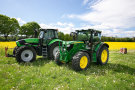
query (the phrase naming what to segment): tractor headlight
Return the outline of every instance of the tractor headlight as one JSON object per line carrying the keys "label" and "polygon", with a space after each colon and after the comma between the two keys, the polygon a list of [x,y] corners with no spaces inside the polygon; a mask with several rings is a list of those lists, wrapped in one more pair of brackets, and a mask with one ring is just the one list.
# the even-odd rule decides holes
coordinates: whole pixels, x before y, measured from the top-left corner
{"label": "tractor headlight", "polygon": [[69,47],[70,47],[70,43],[69,45],[66,46]]}
{"label": "tractor headlight", "polygon": [[64,51],[66,51],[65,47],[63,50]]}

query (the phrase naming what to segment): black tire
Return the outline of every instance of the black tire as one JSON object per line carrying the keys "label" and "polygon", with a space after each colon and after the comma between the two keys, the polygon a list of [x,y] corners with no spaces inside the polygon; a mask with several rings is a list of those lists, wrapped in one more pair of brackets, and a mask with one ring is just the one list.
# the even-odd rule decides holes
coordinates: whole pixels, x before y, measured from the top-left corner
{"label": "black tire", "polygon": [[[108,47],[104,46],[100,49],[97,59],[97,64],[103,65],[107,64],[107,63],[109,59],[109,52]],[[106,58],[102,60],[101,57],[102,59],[102,54],[104,50],[107,52],[107,56],[104,57]],[[105,53],[105,55],[106,55],[106,54]]]}
{"label": "black tire", "polygon": [[[23,46],[18,48],[15,56],[18,63],[19,61],[19,63],[22,62],[32,62],[36,60],[36,52],[34,48],[26,46]],[[32,56],[30,58],[30,53]],[[26,51],[27,49],[27,53]],[[28,52],[29,50],[29,54]],[[23,57],[24,57],[24,58],[23,59]],[[28,60],[28,58],[29,58],[29,59]]]}
{"label": "black tire", "polygon": [[13,51],[13,55],[15,56],[16,52],[19,47],[17,46],[16,46]]}
{"label": "black tire", "polygon": [[55,57],[55,61],[57,65],[62,65],[63,64],[60,60],[60,53],[58,53],[60,52],[56,53]]}
{"label": "black tire", "polygon": [[49,59],[54,60],[55,59],[55,55],[53,55],[53,52],[54,48],[59,46],[59,42],[56,42],[52,44],[49,48]]}
{"label": "black tire", "polygon": [[[89,54],[85,52],[80,51],[78,52],[73,56],[72,63],[72,68],[77,71],[86,70],[90,64],[90,58]],[[83,69],[80,65],[81,58],[84,56],[88,57],[87,58],[87,63],[85,67]]]}

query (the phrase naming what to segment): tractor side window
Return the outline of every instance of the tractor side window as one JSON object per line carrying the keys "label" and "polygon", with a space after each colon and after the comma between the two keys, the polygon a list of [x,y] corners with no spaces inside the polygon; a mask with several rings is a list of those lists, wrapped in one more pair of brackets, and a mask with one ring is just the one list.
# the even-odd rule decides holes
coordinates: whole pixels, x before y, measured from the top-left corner
{"label": "tractor side window", "polygon": [[97,42],[101,40],[101,33],[95,32],[97,33],[94,33],[93,37],[94,36],[93,40],[95,41],[93,42]]}
{"label": "tractor side window", "polygon": [[39,38],[43,38],[44,34],[44,31],[41,31],[39,35]]}
{"label": "tractor side window", "polygon": [[101,33],[98,33],[98,37],[100,38],[101,41]]}
{"label": "tractor side window", "polygon": [[84,32],[79,32],[77,38],[79,39],[77,40],[83,41],[81,40],[86,40],[84,41],[88,40],[88,37],[89,39],[88,33]]}
{"label": "tractor side window", "polygon": [[94,36],[98,36],[98,33],[95,33]]}
{"label": "tractor side window", "polygon": [[54,33],[55,33],[55,38],[58,38],[58,34],[56,30]]}

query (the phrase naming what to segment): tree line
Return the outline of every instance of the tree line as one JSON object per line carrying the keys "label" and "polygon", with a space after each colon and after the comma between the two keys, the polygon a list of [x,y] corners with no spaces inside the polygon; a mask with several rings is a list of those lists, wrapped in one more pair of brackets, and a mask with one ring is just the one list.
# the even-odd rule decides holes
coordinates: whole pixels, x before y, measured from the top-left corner
{"label": "tree line", "polygon": [[108,42],[135,42],[135,37],[130,38],[128,37],[123,38],[115,37],[110,37],[102,36],[101,39],[101,41]]}
{"label": "tree line", "polygon": [[[27,23],[22,25],[21,27],[18,22],[15,18],[12,18],[5,15],[0,14],[0,41],[15,41],[19,39],[34,37],[35,32],[37,32],[37,35],[40,31],[39,30],[40,26],[37,22],[31,21],[33,22],[27,22]],[[108,37],[102,36],[102,39],[100,40],[108,42],[110,41],[115,42],[135,42],[135,37],[131,38],[124,38],[112,37]],[[58,35],[61,40],[70,41],[74,39],[72,37],[71,38],[69,34],[65,34],[62,32],[58,32]]]}
{"label": "tree line", "polygon": [[[36,22],[27,22],[27,23],[22,25],[21,27],[18,22],[15,18],[11,18],[5,15],[0,14],[0,41],[15,41],[19,39],[28,38],[30,38],[34,37],[35,32],[37,32],[37,36],[38,35],[40,31],[39,32],[40,25]],[[66,41],[71,40],[72,40],[72,39],[69,34],[65,34],[61,32],[58,32],[58,34],[59,38]]]}
{"label": "tree line", "polygon": [[21,27],[18,22],[15,18],[11,18],[5,15],[0,14],[0,32],[1,40],[3,36],[4,37],[6,42],[8,39],[8,37],[14,38],[15,37],[23,37],[21,36],[25,37],[24,36],[27,38],[28,37],[33,37],[35,31],[36,29],[38,33],[39,31],[40,25],[36,22],[29,22],[25,24],[24,23]]}

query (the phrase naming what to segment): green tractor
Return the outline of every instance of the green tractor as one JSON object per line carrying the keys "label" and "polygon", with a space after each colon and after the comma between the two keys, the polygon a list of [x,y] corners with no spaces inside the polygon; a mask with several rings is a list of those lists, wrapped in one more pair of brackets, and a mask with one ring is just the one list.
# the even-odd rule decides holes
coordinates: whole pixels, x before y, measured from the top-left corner
{"label": "green tractor", "polygon": [[40,29],[40,32],[38,38],[32,38],[24,39],[16,41],[17,46],[15,47],[13,51],[13,55],[6,55],[7,57],[11,57],[11,56],[16,58],[17,62],[31,62],[35,60],[36,60],[36,55],[43,56],[45,58],[54,59],[54,57],[57,51],[58,53],[59,49],[59,41],[60,41],[62,40],[58,39],[58,30],[56,29]]}
{"label": "green tractor", "polygon": [[101,65],[103,65],[107,64],[109,57],[109,49],[108,51],[109,46],[108,44],[101,42],[101,31],[90,29],[86,30],[76,30],[76,31],[71,33],[70,35],[73,36],[74,41],[65,41],[59,42],[59,53],[58,51],[55,57],[55,60],[58,65],[62,65],[60,64],[65,63],[72,62],[72,68],[77,71],[84,70],[86,70],[90,64],[91,62],[95,62]]}

